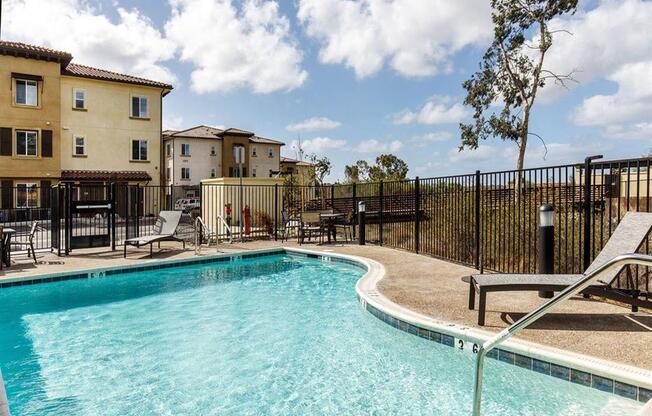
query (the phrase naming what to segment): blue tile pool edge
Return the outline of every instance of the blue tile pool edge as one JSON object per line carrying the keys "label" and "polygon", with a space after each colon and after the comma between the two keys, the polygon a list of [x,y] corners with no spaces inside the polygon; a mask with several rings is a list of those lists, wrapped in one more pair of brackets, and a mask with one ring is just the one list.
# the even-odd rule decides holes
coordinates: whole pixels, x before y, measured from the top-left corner
{"label": "blue tile pool edge", "polygon": [[83,279],[108,276],[118,274],[187,266],[192,265],[225,262],[231,262],[246,259],[284,254],[293,256],[313,258],[323,261],[333,261],[352,265],[367,271],[366,266],[362,263],[344,256],[310,252],[306,250],[282,248],[263,249],[237,253],[222,253],[210,256],[168,260],[141,264],[127,265],[48,274],[15,278],[8,278],[0,281],[0,289],[10,287],[56,282],[68,280]]}
{"label": "blue tile pool edge", "polygon": [[[643,387],[637,386],[587,372],[567,367],[503,349],[497,348],[488,352],[487,357],[509,364],[578,384],[629,399],[645,403],[652,398],[652,390]],[[451,347],[461,349],[471,349],[473,353],[477,352],[479,345],[470,341],[458,338],[446,333],[430,329],[402,320],[384,312],[375,307],[358,295],[358,300],[367,311],[376,318],[397,329],[427,340],[432,341]]]}

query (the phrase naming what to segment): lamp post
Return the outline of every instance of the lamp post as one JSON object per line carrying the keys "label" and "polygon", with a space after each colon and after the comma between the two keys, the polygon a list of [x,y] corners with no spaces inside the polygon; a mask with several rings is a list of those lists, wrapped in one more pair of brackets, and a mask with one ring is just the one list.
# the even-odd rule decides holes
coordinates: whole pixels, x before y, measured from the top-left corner
{"label": "lamp post", "polygon": [[[539,222],[538,245],[538,274],[554,274],[554,207],[549,204],[543,204],[539,209]],[[555,294],[550,291],[539,291],[539,298],[552,298]]]}
{"label": "lamp post", "polygon": [[359,245],[365,245],[366,241],[366,235],[365,231],[366,227],[365,223],[366,219],[366,205],[364,201],[358,201],[358,216],[359,238]]}

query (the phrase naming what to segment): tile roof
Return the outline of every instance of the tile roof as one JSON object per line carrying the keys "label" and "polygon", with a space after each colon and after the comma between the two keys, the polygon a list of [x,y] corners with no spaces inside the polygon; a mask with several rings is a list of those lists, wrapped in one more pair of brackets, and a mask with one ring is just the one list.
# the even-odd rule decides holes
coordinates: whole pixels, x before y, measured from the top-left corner
{"label": "tile roof", "polygon": [[220,140],[220,137],[216,136],[224,130],[204,125],[200,125],[188,129],[182,130],[167,130],[162,132],[163,138],[170,137],[200,138]]}
{"label": "tile roof", "polygon": [[61,175],[61,180],[71,180],[82,181],[86,180],[101,181],[151,181],[151,177],[146,171],[107,171],[103,170],[99,171],[87,170],[62,170]]}
{"label": "tile roof", "polygon": [[236,128],[228,128],[225,130],[218,134],[221,136],[228,134],[236,135],[249,136],[254,136],[254,134],[255,133],[244,130]]}
{"label": "tile roof", "polygon": [[71,54],[66,52],[43,47],[39,46],[31,45],[20,42],[6,41],[0,40],[0,55],[6,55],[23,57],[33,59],[56,62],[65,67],[73,58]]}
{"label": "tile roof", "polygon": [[170,90],[174,87],[169,84],[129,75],[114,72],[74,63],[70,63],[62,72],[62,74],[67,75],[88,78],[126,83],[147,86],[156,87]]}
{"label": "tile roof", "polygon": [[271,139],[258,136],[254,136],[250,138],[251,142],[267,144],[274,144],[284,146],[285,144],[283,142]]}
{"label": "tile roof", "polygon": [[313,164],[309,162],[299,160],[287,157],[281,156],[280,161],[280,163],[295,164],[309,166],[313,166]]}

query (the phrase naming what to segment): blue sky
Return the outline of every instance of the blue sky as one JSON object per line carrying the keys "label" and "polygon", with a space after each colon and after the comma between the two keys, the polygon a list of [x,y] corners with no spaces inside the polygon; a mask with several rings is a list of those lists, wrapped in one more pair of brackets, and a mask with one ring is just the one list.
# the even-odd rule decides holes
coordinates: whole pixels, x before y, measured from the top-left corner
{"label": "blue sky", "polygon": [[[435,176],[456,173],[513,168],[517,151],[513,144],[490,139],[477,150],[458,153],[460,121],[468,120],[469,110],[460,105],[465,93],[460,84],[474,71],[491,37],[488,2],[481,0],[420,0],[318,0],[274,1],[184,0],[158,1],[111,0],[51,0],[48,4],[35,0],[3,0],[2,39],[26,41],[71,51],[77,62],[172,82],[176,88],[164,101],[164,126],[183,129],[198,124],[240,127],[287,143],[282,153],[296,157],[296,140],[300,135],[305,151],[327,155],[333,162],[332,180],[341,179],[344,166],[360,159],[372,160],[380,153],[391,151],[408,162],[411,176]],[[589,154],[602,153],[611,158],[642,156],[649,151],[652,125],[652,32],[642,29],[652,21],[652,3],[636,0],[581,2],[577,15],[556,20],[552,25],[574,33],[558,39],[546,64],[556,71],[576,70],[579,83],[566,90],[554,86],[544,89],[541,102],[534,109],[531,130],[544,137],[549,151],[544,161],[541,142],[532,137],[526,162],[528,166],[575,162]]]}

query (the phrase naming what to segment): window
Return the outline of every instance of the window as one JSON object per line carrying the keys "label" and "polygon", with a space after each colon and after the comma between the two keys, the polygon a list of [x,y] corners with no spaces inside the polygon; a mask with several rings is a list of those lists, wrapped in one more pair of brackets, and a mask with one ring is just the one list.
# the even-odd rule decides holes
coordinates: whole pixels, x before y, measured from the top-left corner
{"label": "window", "polygon": [[181,143],[181,155],[184,156],[190,156],[190,144]]}
{"label": "window", "polygon": [[273,170],[271,169],[269,169],[269,176],[267,177],[272,177],[273,175]]}
{"label": "window", "polygon": [[270,148],[268,148],[268,156],[269,158],[273,158],[274,156],[273,150],[270,146]]}
{"label": "window", "polygon": [[27,80],[15,79],[15,103],[19,105],[34,106],[38,106],[38,82],[34,80]]}
{"label": "window", "polygon": [[171,169],[172,168],[168,167],[166,169],[166,179],[170,180],[171,178]]}
{"label": "window", "polygon": [[16,208],[33,208],[38,206],[38,189],[36,183],[17,183],[16,186]]}
{"label": "window", "polygon": [[132,107],[131,116],[135,118],[148,118],[148,98],[139,96],[132,96]]}
{"label": "window", "polygon": [[216,149],[214,145],[211,145],[211,156],[215,156],[216,154]]}
{"label": "window", "polygon": [[29,156],[33,157],[37,156],[37,142],[38,132],[34,131],[25,131],[18,130],[16,133],[16,156]]}
{"label": "window", "polygon": [[210,175],[211,178],[215,178],[216,176],[216,170],[215,168],[211,168]]}
{"label": "window", "polygon": [[257,170],[256,168],[252,168],[252,177],[256,177],[257,175]]}
{"label": "window", "polygon": [[254,145],[254,147],[252,147],[252,157],[257,157],[257,149]]}
{"label": "window", "polygon": [[167,143],[166,146],[166,154],[168,157],[171,156],[172,152],[172,147],[170,143]]}
{"label": "window", "polygon": [[85,91],[80,89],[74,89],[73,96],[73,108],[76,109],[82,109],[82,110],[86,108],[85,103]]}
{"label": "window", "polygon": [[181,179],[189,180],[190,178],[190,168],[183,167],[182,169],[181,167]]}
{"label": "window", "polygon": [[147,140],[132,140],[132,160],[137,161],[147,161]]}
{"label": "window", "polygon": [[73,154],[76,156],[82,156],[86,154],[85,149],[85,138],[81,136],[75,136],[74,139],[74,147]]}

